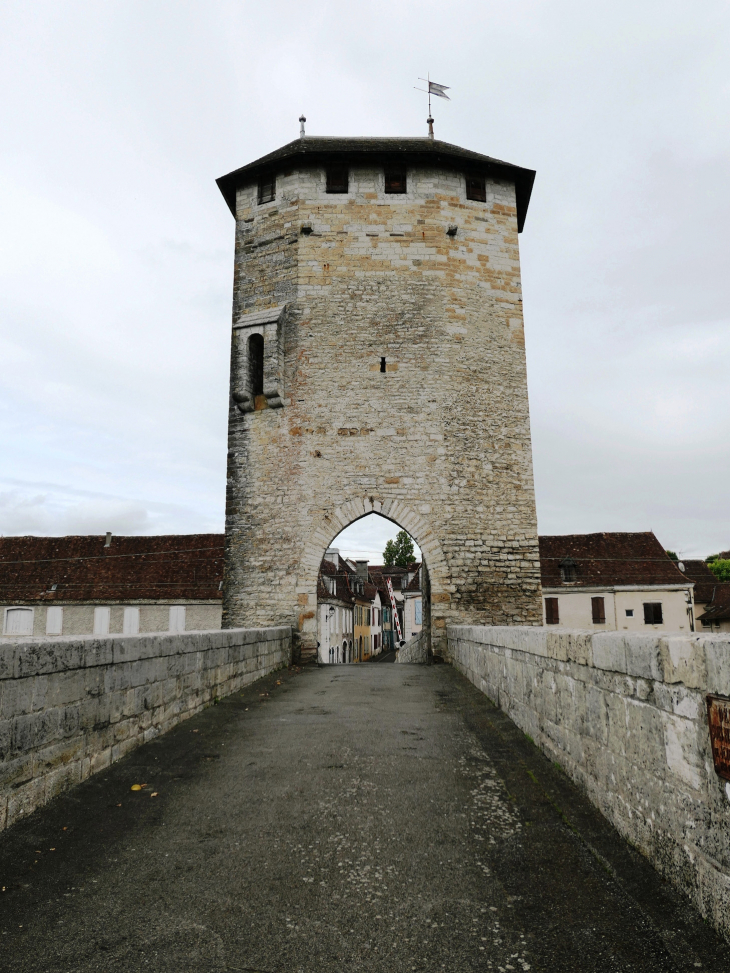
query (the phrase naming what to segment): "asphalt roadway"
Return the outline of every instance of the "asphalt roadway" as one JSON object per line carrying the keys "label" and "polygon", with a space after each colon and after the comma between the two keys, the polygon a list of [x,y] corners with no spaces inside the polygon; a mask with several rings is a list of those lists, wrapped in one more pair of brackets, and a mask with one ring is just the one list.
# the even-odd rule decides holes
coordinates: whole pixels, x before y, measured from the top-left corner
{"label": "asphalt roadway", "polygon": [[18,973],[79,973],[89,971],[255,971],[259,973],[325,973],[329,971],[582,971],[728,971],[728,950],[682,896],[661,880],[648,863],[627,845],[571,784],[500,711],[449,666],[361,665],[284,669],[199,714],[0,835],[0,968]]}

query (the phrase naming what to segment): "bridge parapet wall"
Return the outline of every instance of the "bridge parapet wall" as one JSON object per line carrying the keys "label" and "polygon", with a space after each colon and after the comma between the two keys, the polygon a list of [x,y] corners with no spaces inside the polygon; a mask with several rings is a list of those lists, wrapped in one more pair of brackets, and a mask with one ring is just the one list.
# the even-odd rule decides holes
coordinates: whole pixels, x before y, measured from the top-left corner
{"label": "bridge parapet wall", "polygon": [[0,831],[63,791],[106,767],[132,750],[198,712],[216,698],[228,695],[291,660],[291,627],[277,627],[158,635],[5,640],[0,645]]}
{"label": "bridge parapet wall", "polygon": [[449,652],[454,665],[497,705],[584,789],[593,802],[620,833],[648,857],[663,876],[685,891],[711,923],[730,938],[730,787],[715,773],[710,744],[705,693],[730,696],[730,637],[656,637],[575,631],[560,632],[524,627],[449,626]]}

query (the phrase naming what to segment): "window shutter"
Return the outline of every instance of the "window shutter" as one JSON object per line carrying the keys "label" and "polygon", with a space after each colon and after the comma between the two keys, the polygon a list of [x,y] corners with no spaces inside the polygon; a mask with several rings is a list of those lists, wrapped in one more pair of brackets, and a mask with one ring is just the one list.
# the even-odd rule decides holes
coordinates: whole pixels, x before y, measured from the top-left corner
{"label": "window shutter", "polygon": [[275,200],[275,176],[271,175],[262,177],[258,186],[258,201],[259,205]]}
{"label": "window shutter", "polygon": [[559,624],[559,618],[558,599],[555,597],[545,598],[545,606],[546,624]]}
{"label": "window shutter", "polygon": [[61,635],[63,623],[63,608],[60,606],[51,606],[47,608],[46,623],[46,635]]}
{"label": "window shutter", "polygon": [[662,603],[644,603],[644,620],[645,624],[662,624],[663,620]]}
{"label": "window shutter", "polygon": [[16,635],[20,636],[33,634],[33,610],[29,608],[12,608],[7,610],[5,622],[5,634],[10,635]]}
{"label": "window shutter", "polygon": [[111,609],[108,607],[96,607],[94,610],[94,616],[93,635],[108,635],[110,630],[110,613]]}
{"label": "window shutter", "polygon": [[128,635],[135,635],[139,633],[139,608],[135,607],[124,608],[123,621],[123,634]]}
{"label": "window shutter", "polygon": [[172,633],[180,633],[185,631],[186,611],[185,606],[171,606],[169,612],[169,631]]}
{"label": "window shutter", "polygon": [[486,188],[485,179],[478,177],[472,177],[466,176],[466,198],[472,200],[486,202]]}
{"label": "window shutter", "polygon": [[605,603],[604,598],[599,596],[600,597],[592,597],[591,601],[592,609],[592,620],[594,624],[605,623]]}

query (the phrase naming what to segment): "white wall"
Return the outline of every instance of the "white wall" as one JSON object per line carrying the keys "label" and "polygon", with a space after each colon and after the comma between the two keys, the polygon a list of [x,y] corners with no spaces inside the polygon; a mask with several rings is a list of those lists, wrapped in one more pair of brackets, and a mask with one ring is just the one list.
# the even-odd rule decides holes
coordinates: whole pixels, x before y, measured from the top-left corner
{"label": "white wall", "polygon": [[[7,631],[7,610],[16,607],[30,608],[32,620],[32,631],[27,633],[35,636],[86,635],[95,634],[95,612],[98,620],[97,608],[106,608],[109,613],[109,625],[106,633],[99,630],[96,634],[123,634],[124,605],[58,604],[33,603],[26,606],[0,605],[0,613],[2,624],[2,634],[8,637],[11,633]],[[187,631],[212,631],[221,629],[222,607],[220,601],[206,603],[198,602],[178,605],[185,608],[184,629],[176,629]],[[170,611],[173,606],[167,603],[144,604],[138,603],[125,606],[139,608],[139,633],[164,633],[170,631]],[[61,609],[61,630],[48,630],[50,611],[52,623],[58,619],[58,609]]]}
{"label": "white wall", "polygon": [[[557,597],[559,606],[559,625],[548,628],[591,629],[597,631],[610,631],[615,630],[642,633],[658,631],[690,632],[690,619],[687,613],[689,588],[678,590],[657,587],[638,589],[619,588],[613,589],[574,589],[562,588],[543,588],[543,624],[547,624],[545,618],[545,597]],[[663,623],[659,625],[647,625],[644,621],[644,602],[662,602]],[[595,596],[603,596],[606,620],[604,624],[593,623],[591,599]],[[633,610],[633,616],[627,616],[626,610]]]}

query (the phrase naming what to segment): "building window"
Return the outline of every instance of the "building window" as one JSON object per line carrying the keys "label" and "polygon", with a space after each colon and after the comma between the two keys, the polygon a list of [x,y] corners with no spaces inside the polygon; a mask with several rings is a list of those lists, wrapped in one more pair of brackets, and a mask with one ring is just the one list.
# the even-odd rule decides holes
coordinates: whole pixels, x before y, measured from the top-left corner
{"label": "building window", "polygon": [[275,175],[270,175],[261,178],[258,185],[258,203],[259,205],[273,201],[275,198]]}
{"label": "building window", "polygon": [[111,609],[108,607],[96,607],[94,610],[93,634],[99,636],[108,635],[110,630],[110,615]]}
{"label": "building window", "polygon": [[33,608],[8,608],[5,614],[5,625],[4,634],[8,635],[25,636],[29,636],[33,634]]}
{"label": "building window", "polygon": [[634,609],[626,609],[625,611],[626,617],[633,617],[634,613]]}
{"label": "building window", "polygon": [[326,193],[348,193],[348,181],[349,173],[346,167],[339,166],[328,168],[326,172]]}
{"label": "building window", "polygon": [[180,633],[185,631],[186,614],[186,610],[185,606],[171,606],[169,610],[169,631],[172,633]]}
{"label": "building window", "polygon": [[52,606],[47,609],[46,622],[46,635],[61,635],[63,624],[63,607],[59,606]]}
{"label": "building window", "polygon": [[256,396],[263,396],[264,380],[264,340],[262,335],[258,334],[254,334],[249,337],[248,347],[249,380],[252,399],[255,405]]}
{"label": "building window", "polygon": [[600,624],[605,623],[605,602],[604,597],[591,597],[592,617],[593,624]]}
{"label": "building window", "polygon": [[547,597],[545,600],[545,608],[546,624],[559,624],[558,598],[554,597]]}
{"label": "building window", "polygon": [[486,202],[486,183],[484,178],[468,176],[466,178],[466,195],[467,199],[483,202]]}
{"label": "building window", "polygon": [[570,556],[561,561],[559,566],[561,577],[561,581],[569,583],[577,581],[577,566],[575,561]]}
{"label": "building window", "polygon": [[662,624],[663,620],[662,607],[662,603],[643,603],[644,613],[644,620],[645,624]]}
{"label": "building window", "polygon": [[414,616],[416,625],[422,625],[422,599],[415,599],[414,608]]}
{"label": "building window", "polygon": [[123,614],[123,635],[135,635],[139,633],[139,608],[135,607],[125,607]]}
{"label": "building window", "polygon": [[385,169],[385,193],[396,194],[403,194],[407,192],[407,184],[406,169],[402,167],[389,167]]}

